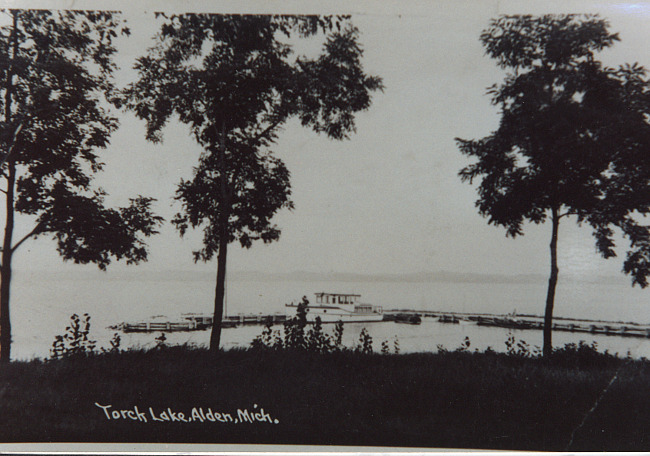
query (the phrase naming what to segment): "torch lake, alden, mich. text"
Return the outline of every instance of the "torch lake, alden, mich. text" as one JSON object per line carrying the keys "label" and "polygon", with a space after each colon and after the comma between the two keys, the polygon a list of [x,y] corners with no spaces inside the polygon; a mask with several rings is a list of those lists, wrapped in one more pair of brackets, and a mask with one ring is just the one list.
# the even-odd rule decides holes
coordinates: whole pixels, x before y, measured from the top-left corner
{"label": "torch lake, alden, mich. text", "polygon": [[157,410],[151,407],[140,410],[137,405],[130,408],[116,408],[111,405],[103,405],[95,402],[95,405],[101,409],[108,420],[129,420],[143,422],[201,422],[230,423],[234,424],[245,423],[265,423],[278,424],[279,420],[271,417],[269,413],[265,412],[263,408],[258,408],[258,404],[254,404],[252,410],[239,408],[234,412],[218,412],[209,407],[204,409],[203,407],[193,407],[189,412],[173,410],[171,407]]}

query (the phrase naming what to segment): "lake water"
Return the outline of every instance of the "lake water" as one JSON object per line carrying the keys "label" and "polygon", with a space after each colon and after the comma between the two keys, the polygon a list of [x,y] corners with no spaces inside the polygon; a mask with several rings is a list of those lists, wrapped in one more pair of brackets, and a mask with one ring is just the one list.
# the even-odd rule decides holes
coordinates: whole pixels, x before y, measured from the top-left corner
{"label": "lake water", "polygon": [[[213,307],[214,278],[203,276],[181,278],[171,274],[144,278],[118,274],[90,276],[83,278],[62,274],[17,273],[12,288],[13,359],[47,357],[55,336],[63,333],[72,313],[91,315],[91,338],[98,340],[98,345],[107,347],[114,332],[107,327],[125,321],[137,321],[156,315],[176,316],[184,312],[209,312]],[[229,280],[227,292],[227,314],[284,312],[284,303],[298,300],[305,294],[311,299],[316,291],[362,294],[362,300],[389,309],[445,310],[457,312],[512,313],[542,315],[546,290],[544,281],[521,283],[461,283],[439,282],[415,283],[387,282],[347,282],[263,281]],[[345,324],[344,343],[351,347],[357,342],[362,328],[366,327],[374,341],[374,348],[379,351],[382,341],[388,341],[391,348],[397,339],[401,352],[436,351],[439,344],[450,350],[458,348],[468,336],[473,350],[490,348],[504,352],[509,330],[465,324],[456,325],[439,323],[433,319],[425,318],[420,326],[391,323]],[[621,281],[561,281],[557,292],[555,316],[650,323],[650,296],[646,290],[632,289],[625,279]],[[555,332],[553,342],[557,345],[584,340],[590,343],[595,340],[601,350],[650,357],[650,339]],[[263,330],[262,325],[223,329],[222,340],[225,347],[247,346]],[[209,330],[167,334],[168,343],[191,343],[202,345],[209,343]],[[121,334],[123,347],[152,347],[159,333],[147,334]],[[512,331],[513,336],[534,346],[542,346],[542,331]]]}

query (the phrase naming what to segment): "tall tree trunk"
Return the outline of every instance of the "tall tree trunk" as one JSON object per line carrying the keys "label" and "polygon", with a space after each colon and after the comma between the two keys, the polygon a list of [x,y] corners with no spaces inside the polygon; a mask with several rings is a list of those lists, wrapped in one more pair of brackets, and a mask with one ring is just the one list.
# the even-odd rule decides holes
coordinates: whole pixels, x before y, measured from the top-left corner
{"label": "tall tree trunk", "polygon": [[230,215],[230,194],[228,188],[226,175],[225,156],[226,151],[225,144],[225,125],[222,124],[219,157],[218,162],[221,198],[220,211],[218,219],[219,241],[217,275],[212,332],[211,333],[209,351],[216,355],[220,347],[221,329],[223,318],[227,256],[227,248],[229,240],[229,234],[228,223]]}
{"label": "tall tree trunk", "polygon": [[11,351],[11,331],[10,308],[10,291],[12,271],[12,243],[14,224],[14,208],[15,164],[11,160],[8,165],[6,204],[6,219],[4,237],[2,247],[2,257],[0,269],[0,363],[6,363],[10,361]]}
{"label": "tall tree trunk", "polygon": [[[11,150],[8,144],[9,139],[7,135],[4,160],[7,165],[6,178],[7,182],[6,197],[6,212],[5,229],[2,250],[0,270],[0,363],[9,363],[11,355],[11,334],[10,305],[10,291],[12,271],[11,263],[13,254],[12,245],[14,222],[14,196],[16,176],[16,168],[14,160],[8,158]],[[15,71],[13,63],[17,52],[18,42],[17,31],[18,11],[12,10],[12,54],[10,58],[5,91],[4,116],[5,124],[8,128],[12,121],[13,80]]]}
{"label": "tall tree trunk", "polygon": [[227,230],[221,230],[222,237],[220,238],[218,256],[217,279],[216,284],[214,310],[213,325],[210,340],[209,350],[215,354],[220,348],[221,326],[223,319],[223,315],[225,291],[226,264],[228,240],[227,235]]}
{"label": "tall tree trunk", "polygon": [[548,287],[545,312],[543,336],[543,356],[549,356],[552,352],[552,333],[553,313],[555,293],[559,271],[557,263],[557,247],[559,223],[558,208],[552,208],[552,233],[550,245],[551,261],[551,270]]}

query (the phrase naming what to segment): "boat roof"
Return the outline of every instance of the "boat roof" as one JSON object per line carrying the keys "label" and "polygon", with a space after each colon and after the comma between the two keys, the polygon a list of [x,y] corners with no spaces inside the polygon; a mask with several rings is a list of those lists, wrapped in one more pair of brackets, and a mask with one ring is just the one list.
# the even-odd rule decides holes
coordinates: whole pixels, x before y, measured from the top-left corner
{"label": "boat roof", "polygon": [[360,294],[342,293],[331,293],[323,292],[319,292],[314,294],[317,296],[351,296],[358,297],[362,296]]}

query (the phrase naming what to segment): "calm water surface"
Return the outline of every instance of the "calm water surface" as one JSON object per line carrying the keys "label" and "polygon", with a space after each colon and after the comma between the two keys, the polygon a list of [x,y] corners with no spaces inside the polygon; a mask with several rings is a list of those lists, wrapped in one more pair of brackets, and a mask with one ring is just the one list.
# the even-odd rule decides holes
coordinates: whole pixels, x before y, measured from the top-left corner
{"label": "calm water surface", "polygon": [[[84,279],[62,276],[46,276],[24,273],[16,275],[12,290],[13,358],[47,357],[55,336],[63,333],[72,313],[91,315],[91,337],[98,341],[98,345],[107,347],[114,332],[106,327],[125,321],[137,321],[156,315],[176,316],[183,312],[209,312],[213,306],[214,279],[175,280],[173,275],[160,279],[136,280],[128,276],[112,275]],[[457,283],[340,282],[244,281],[231,280],[228,285],[227,314],[284,312],[284,303],[299,300],[304,294],[310,299],[316,291],[362,294],[362,301],[382,306],[386,309],[442,310],[464,312],[538,314],[543,313],[546,284],[542,281],[535,283]],[[504,351],[509,331],[501,328],[481,327],[471,324],[443,324],[426,317],[419,326],[392,323],[346,324],[344,334],[344,344],[354,346],[363,327],[367,328],[374,342],[374,349],[380,350],[382,341],[388,341],[392,351],[396,339],[401,352],[436,351],[439,344],[448,349],[456,349],[469,337],[472,349]],[[561,282],[557,293],[555,316],[650,323],[650,296],[646,290],[633,289],[624,281],[613,283],[591,282]],[[554,332],[554,345],[584,340],[590,343],[595,340],[601,350],[650,357],[650,339]],[[262,332],[262,326],[248,326],[223,330],[222,340],[225,347],[248,346],[253,338]],[[209,331],[167,334],[168,343],[208,344]],[[159,333],[147,334],[121,334],[123,347],[152,347]],[[542,346],[542,331],[515,331],[511,334],[533,346]]]}

